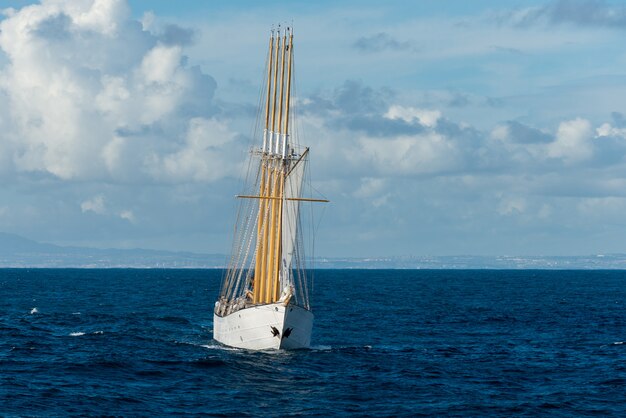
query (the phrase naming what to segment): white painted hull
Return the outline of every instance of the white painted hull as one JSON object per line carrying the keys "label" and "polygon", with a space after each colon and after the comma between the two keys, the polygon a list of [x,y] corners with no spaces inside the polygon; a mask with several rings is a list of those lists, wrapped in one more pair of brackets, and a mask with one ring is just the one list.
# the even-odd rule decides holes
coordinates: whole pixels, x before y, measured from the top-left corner
{"label": "white painted hull", "polygon": [[254,350],[293,349],[308,348],[310,344],[313,319],[313,313],[299,306],[289,305],[285,307],[283,303],[270,304],[251,306],[237,311],[225,316],[214,315],[214,339],[223,344],[233,347]]}

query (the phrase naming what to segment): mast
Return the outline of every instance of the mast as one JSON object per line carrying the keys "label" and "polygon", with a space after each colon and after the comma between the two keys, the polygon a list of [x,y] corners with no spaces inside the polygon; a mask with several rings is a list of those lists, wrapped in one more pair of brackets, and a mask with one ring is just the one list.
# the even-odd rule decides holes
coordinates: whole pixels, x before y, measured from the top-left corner
{"label": "mast", "polygon": [[281,47],[281,55],[279,92],[278,109],[277,128],[275,148],[275,165],[274,174],[276,187],[272,202],[272,221],[271,225],[272,237],[270,244],[270,254],[271,254],[269,267],[268,294],[269,300],[266,302],[276,302],[279,298],[279,272],[281,256],[280,251],[282,223],[282,195],[284,179],[284,163],[280,155],[281,138],[284,134],[282,131],[282,125],[284,96],[285,72],[285,58],[287,35],[285,30]]}
{"label": "mast", "polygon": [[268,66],[267,71],[267,95],[265,107],[265,124],[264,131],[263,146],[262,151],[266,153],[267,138],[269,126],[270,108],[270,94],[272,85],[271,81],[272,69],[272,61],[274,38],[274,32],[272,28],[269,44]]}
{"label": "mast", "polygon": [[[266,250],[265,245],[265,241],[261,238],[266,236],[267,232],[267,222],[265,222],[267,206],[268,203],[266,199],[260,198],[259,207],[257,231],[257,247],[255,265],[255,276],[253,284],[253,300],[256,304],[261,300],[262,294],[263,284],[265,280],[264,275],[263,262]],[[274,43],[274,30],[272,30],[269,42],[268,67],[267,70],[267,94],[265,110],[265,124],[262,153],[265,154],[271,146],[271,137],[273,133],[269,132],[270,110],[270,99],[272,92],[273,51]],[[268,168],[267,160],[263,155],[261,164],[260,185],[259,195],[263,197],[267,196],[267,191],[266,180]],[[269,135],[270,144],[268,144],[268,137]]]}
{"label": "mast", "polygon": [[[284,173],[282,161],[278,156],[282,127],[282,123],[285,51],[286,47],[286,31],[282,43],[280,26],[276,37],[271,36],[268,64],[268,72],[264,142],[262,151],[261,170],[260,199],[257,232],[257,251],[255,263],[255,273],[253,299],[253,303],[267,303],[275,301],[277,292],[278,271],[280,266],[280,245],[281,205],[277,202],[282,196]],[[280,79],[278,78],[280,64]]]}
{"label": "mast", "polygon": [[287,143],[289,120],[290,101],[291,81],[292,66],[293,48],[293,29],[291,29],[290,33],[288,51],[288,63],[287,78],[286,103],[286,107],[283,133],[284,131],[283,144],[283,158],[287,155]]}
{"label": "mast", "polygon": [[300,201],[317,201],[318,199],[300,199],[300,193],[305,164],[304,157],[307,153],[308,149],[294,161],[291,156],[288,143],[289,135],[290,100],[292,83],[293,63],[293,32],[290,27],[283,31],[279,28],[276,34],[272,31],[269,44],[265,106],[265,127],[263,135],[263,146],[260,153],[261,160],[258,196],[238,196],[242,198],[259,198],[256,232],[256,245],[252,299],[254,304],[274,303],[280,299],[285,286],[290,285],[291,269],[296,243],[298,207]]}

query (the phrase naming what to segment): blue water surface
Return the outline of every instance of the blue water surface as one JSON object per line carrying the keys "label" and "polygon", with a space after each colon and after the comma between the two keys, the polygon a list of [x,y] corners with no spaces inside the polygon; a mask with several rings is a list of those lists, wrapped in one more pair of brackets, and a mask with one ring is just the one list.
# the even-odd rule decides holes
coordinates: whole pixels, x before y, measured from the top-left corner
{"label": "blue water surface", "polygon": [[626,416],[626,271],[476,271],[320,270],[315,272],[313,308],[316,315],[312,349],[292,352],[256,353],[222,347],[212,341],[212,308],[222,274],[220,270],[36,270],[0,270],[0,416],[52,416],[85,415],[152,416],[192,414],[221,416],[348,415],[407,416]]}

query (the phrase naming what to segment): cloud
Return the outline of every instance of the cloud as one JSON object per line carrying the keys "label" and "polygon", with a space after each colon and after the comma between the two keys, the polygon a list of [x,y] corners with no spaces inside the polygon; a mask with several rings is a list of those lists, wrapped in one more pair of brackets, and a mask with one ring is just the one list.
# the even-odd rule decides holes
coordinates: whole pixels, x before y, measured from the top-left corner
{"label": "cloud", "polygon": [[394,120],[400,119],[408,123],[417,122],[423,126],[432,128],[436,126],[438,121],[441,117],[441,112],[436,110],[429,110],[419,109],[412,107],[405,107],[396,105],[392,105],[384,116],[385,117]]}
{"label": "cloud", "polygon": [[404,134],[415,134],[423,131],[423,125],[419,123],[413,123],[415,118],[398,113],[403,111],[394,108],[389,114],[388,102],[395,94],[387,89],[375,89],[359,81],[347,80],[340,86],[328,94],[314,95],[305,99],[300,107],[304,114],[323,118],[328,126],[383,136],[392,136]]}
{"label": "cloud", "polygon": [[[6,98],[8,110],[0,115],[1,136],[0,157],[11,159],[8,165],[17,173],[42,173],[65,180],[97,180],[136,182],[163,179],[163,173],[175,172],[176,181],[214,181],[233,172],[223,169],[219,153],[202,153],[197,144],[212,141],[209,130],[196,130],[193,142],[186,136],[200,120],[211,120],[218,108],[211,102],[217,83],[197,66],[188,66],[183,48],[193,40],[192,31],[175,25],[167,25],[153,33],[132,18],[127,2],[120,0],[46,1],[14,11],[0,22],[0,47],[7,60],[0,68],[0,97]],[[219,132],[231,140],[236,136],[222,120]],[[186,170],[171,168],[186,155]],[[207,160],[192,161],[194,156]],[[207,134],[207,139],[196,137]]]}
{"label": "cloud", "polygon": [[601,0],[558,0],[546,6],[532,7],[499,14],[497,20],[503,23],[508,23],[518,26],[523,27],[540,24],[571,24],[579,26],[594,27],[602,27],[626,29],[626,6],[613,5]]}
{"label": "cloud", "polygon": [[361,151],[361,164],[365,163],[377,172],[386,175],[407,175],[440,174],[458,170],[462,163],[460,154],[454,143],[444,136],[436,133],[427,133],[419,135],[401,136],[393,139],[383,140],[376,138],[363,138],[359,140]]}
{"label": "cloud", "polygon": [[196,34],[194,30],[186,28],[173,24],[167,24],[163,29],[159,35],[159,39],[163,44],[168,45],[173,45],[188,46],[193,44]]}
{"label": "cloud", "polygon": [[504,125],[497,129],[502,129],[502,131],[497,131],[496,135],[505,137],[516,143],[524,144],[547,143],[553,141],[553,136],[548,133],[538,129],[528,126],[516,121],[509,121]]}
{"label": "cloud", "polygon": [[525,212],[527,207],[527,203],[525,199],[520,197],[511,197],[507,198],[504,198],[501,200],[497,210],[499,214],[503,215],[508,216],[516,214],[521,214]]}
{"label": "cloud", "polygon": [[[620,4],[605,2],[553,2],[508,13],[500,26],[485,22],[485,7],[479,6],[471,16],[409,15],[393,22],[373,19],[370,10],[335,9],[330,20],[320,19],[323,13],[299,18],[297,112],[301,143],[311,146],[311,175],[315,187],[334,201],[321,226],[334,239],[319,239],[321,253],[378,253],[382,242],[387,252],[424,253],[527,251],[575,248],[561,233],[608,225],[605,219],[585,223],[596,207],[614,207],[603,212],[617,225],[624,208],[618,199],[626,196],[626,122],[616,110],[623,109],[619,31],[580,31],[580,27],[620,27]],[[17,185],[5,189],[0,227],[44,240],[88,241],[92,245],[130,245],[223,252],[231,231],[234,194],[249,140],[243,136],[256,114],[255,97],[262,60],[266,29],[256,16],[218,17],[172,24],[152,13],[130,12],[126,1],[49,0],[7,13],[0,24],[0,182]],[[320,71],[319,50],[325,51],[325,62],[337,71]],[[581,9],[566,10],[565,5],[595,6],[576,18]],[[420,28],[420,55],[413,40],[417,24]],[[622,243],[623,230],[616,228],[614,243]],[[355,236],[369,237],[372,246],[353,240]],[[543,239],[547,230],[555,231],[551,241]],[[211,75],[226,82],[219,89]],[[335,39],[348,39],[348,49],[342,44]],[[416,236],[438,237],[420,241]],[[521,32],[521,26],[537,29]]]}
{"label": "cloud", "polygon": [[381,193],[386,185],[385,179],[377,178],[372,178],[366,177],[361,179],[361,183],[359,187],[353,194],[354,197],[361,198],[367,198],[375,196]]}
{"label": "cloud", "polygon": [[[617,179],[626,174],[626,132],[616,126],[623,120],[615,112],[611,117],[613,122],[596,125],[586,118],[565,118],[550,126],[536,127],[514,120],[503,121],[490,129],[480,129],[468,123],[454,121],[443,108],[421,106],[419,102],[401,103],[393,93],[388,94],[360,83],[350,83],[350,89],[361,102],[339,101],[341,88],[310,97],[303,119],[305,132],[316,132],[314,152],[318,175],[326,181],[341,178],[346,182],[342,187],[354,190],[353,197],[364,198],[378,185],[386,185],[379,193],[386,206],[393,207],[398,195],[404,193],[397,186],[399,179],[413,179],[432,182],[436,179],[452,182],[471,179],[472,188],[478,193],[480,188],[509,197],[493,204],[494,214],[503,215],[523,214],[525,219],[547,219],[560,212],[557,205],[536,200],[533,195],[557,196],[573,193],[584,195],[609,195],[620,193]],[[491,179],[499,179],[496,186]]]}
{"label": "cloud", "polygon": [[560,0],[553,5],[550,9],[550,17],[554,22],[563,23],[571,23],[589,26],[602,26],[626,28],[626,7],[622,6],[612,6],[601,0]]}
{"label": "cloud", "polygon": [[557,131],[556,140],[548,145],[548,156],[555,158],[560,158],[567,164],[578,162],[590,158],[593,153],[593,145],[591,141],[593,137],[593,132],[590,122],[580,118],[560,123]]}
{"label": "cloud", "polygon": [[343,114],[350,115],[359,115],[363,116],[377,114],[386,107],[389,99],[394,93],[386,89],[375,89],[366,85],[362,81],[354,80],[346,80],[338,87],[329,92],[311,95],[305,98],[300,105],[300,109],[303,113],[307,113],[319,115],[328,115],[339,111]]}
{"label": "cloud", "polygon": [[383,32],[378,33],[370,36],[361,37],[354,42],[352,46],[358,51],[366,53],[372,53],[384,51],[404,51],[414,49],[412,42],[408,41],[399,41],[387,33]]}
{"label": "cloud", "polygon": [[105,199],[101,194],[90,199],[83,201],[80,206],[83,213],[92,212],[100,215],[105,214],[106,210],[105,205]]}
{"label": "cloud", "polygon": [[[236,148],[227,146],[235,140],[233,135],[225,124],[213,119],[194,118],[190,121],[188,131],[185,138],[185,146],[177,152],[164,157],[162,161],[154,166],[157,170],[165,169],[162,174],[154,173],[155,177],[160,177],[165,181],[172,179],[190,179],[196,181],[213,181],[228,176],[236,177],[241,171],[242,164],[240,155],[244,145],[240,142]],[[158,160],[158,154],[153,157]]]}
{"label": "cloud", "polygon": [[135,216],[132,210],[124,210],[119,213],[120,218],[128,221],[132,223],[136,222],[135,221]]}

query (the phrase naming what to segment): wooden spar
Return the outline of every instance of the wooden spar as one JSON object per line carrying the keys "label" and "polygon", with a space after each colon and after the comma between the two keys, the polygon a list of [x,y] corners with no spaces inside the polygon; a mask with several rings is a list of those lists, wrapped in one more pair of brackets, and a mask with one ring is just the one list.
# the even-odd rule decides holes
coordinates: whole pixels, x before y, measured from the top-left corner
{"label": "wooden spar", "polygon": [[[280,85],[279,96],[278,120],[278,124],[277,131],[279,133],[283,133],[282,128],[283,99],[283,93],[285,70],[285,53],[286,41],[287,37],[285,32],[281,49],[281,62],[280,69],[281,73],[279,87]],[[277,143],[276,149],[279,149],[278,143],[281,141],[280,137],[277,137]]]}
{"label": "wooden spar", "polygon": [[[255,274],[253,288],[253,303],[259,303],[261,299],[262,284],[264,281],[264,267],[263,262],[266,249],[266,240],[263,238],[266,236],[267,224],[264,220],[266,219],[267,201],[263,199],[259,204],[259,209],[257,229],[257,247],[255,265]],[[270,100],[272,92],[272,81],[274,34],[272,29],[269,44],[268,64],[267,73],[267,92],[265,118],[264,147],[265,149],[268,134],[270,111]],[[267,196],[266,189],[267,161],[262,157],[261,166],[261,179],[259,193],[262,196]]]}
{"label": "wooden spar", "polygon": [[[274,177],[272,195],[273,199],[267,203],[271,206],[270,238],[267,244],[269,247],[267,266],[265,303],[271,303],[277,300],[275,296],[277,289],[278,274],[280,263],[280,249],[282,217],[281,212],[282,205],[279,200],[282,196],[283,182],[283,165],[282,160],[276,159],[274,162],[273,175]],[[273,128],[275,132],[275,139],[274,150],[279,155],[283,123],[282,125],[285,67],[285,53],[287,36],[285,31],[282,44],[279,47],[281,51],[280,67],[278,67],[278,50],[276,54],[276,73],[280,70],[280,79],[274,91],[278,91],[278,110],[276,124]],[[273,107],[276,108],[276,102]]]}
{"label": "wooden spar", "polygon": [[308,153],[309,152],[309,148],[307,147],[303,153],[300,156],[296,162],[291,165],[291,167],[287,173],[287,176],[289,176],[293,170],[304,158]]}
{"label": "wooden spar", "polygon": [[265,119],[265,130],[269,129],[270,105],[271,88],[271,84],[272,66],[273,54],[274,34],[272,29],[269,45],[268,65],[267,74],[267,91]]}
{"label": "wooden spar", "polygon": [[[274,279],[275,251],[275,242],[277,238],[276,228],[277,220],[277,208],[276,208],[275,200],[270,203],[271,207],[269,230],[268,252],[267,263],[267,272],[264,285],[265,285],[265,291],[263,299],[263,303],[270,303],[272,296],[272,289],[271,287]],[[273,167],[272,172],[273,179],[272,186],[272,191],[271,196],[276,197],[279,185],[278,167]]]}
{"label": "wooden spar", "polygon": [[280,28],[279,32],[276,38],[276,49],[275,60],[273,84],[273,100],[271,122],[271,133],[275,132],[276,107],[277,95],[278,70],[279,58],[279,51],[281,42],[280,33]]}
{"label": "wooden spar", "polygon": [[[265,246],[263,240],[262,242],[264,224],[266,200],[262,199],[259,203],[259,212],[257,226],[257,247],[255,265],[255,274],[253,288],[253,302],[257,304],[260,299],[260,290],[261,286],[258,285],[263,281],[262,266],[262,262]],[[261,174],[260,195],[263,195],[265,186],[266,168],[262,161]]]}
{"label": "wooden spar", "polygon": [[330,201],[325,199],[321,199],[299,198],[288,198],[269,196],[264,196],[242,195],[236,195],[237,198],[253,199],[274,200],[298,201],[316,202],[325,203],[329,203]]}
{"label": "wooden spar", "polygon": [[275,200],[274,202],[278,207],[277,220],[278,218],[276,248],[276,262],[273,283],[273,298],[272,302],[278,301],[280,297],[280,273],[282,262],[282,222],[284,190],[285,177],[283,169],[281,168],[279,185],[279,198],[282,200]]}
{"label": "wooden spar", "polygon": [[[270,230],[271,206],[266,199],[264,216],[263,220],[264,226],[263,236],[261,238],[263,241],[263,245],[264,251],[262,255],[261,264],[262,280],[258,283],[259,287],[259,303],[264,303],[266,295],[266,284],[268,272],[267,271],[267,262],[269,250],[268,241]],[[272,182],[272,170],[269,164],[267,168],[266,189],[265,197],[270,197]]]}
{"label": "wooden spar", "polygon": [[293,46],[293,28],[290,33],[288,50],[287,83],[286,96],[285,100],[286,102],[286,106],[283,133],[288,134],[289,115],[290,103],[291,80],[292,68]]}
{"label": "wooden spar", "polygon": [[[260,287],[260,302],[265,304],[269,294],[268,286],[271,279],[269,276],[271,274],[270,269],[273,249],[271,244],[274,236],[274,231],[273,220],[275,215],[271,203],[266,201],[265,205],[266,223],[269,222],[264,229],[263,235],[261,239],[265,248],[261,262],[262,279],[259,283]],[[279,54],[281,46],[280,28],[275,41],[276,45],[273,75],[273,90],[270,136],[270,144],[275,146],[273,142],[278,140],[276,135],[275,135],[278,85],[278,76]],[[267,171],[268,175],[266,188],[268,193],[263,196],[271,197],[274,193],[276,180],[275,177],[275,168],[272,160],[266,157]],[[268,154],[273,153],[270,147]]]}

